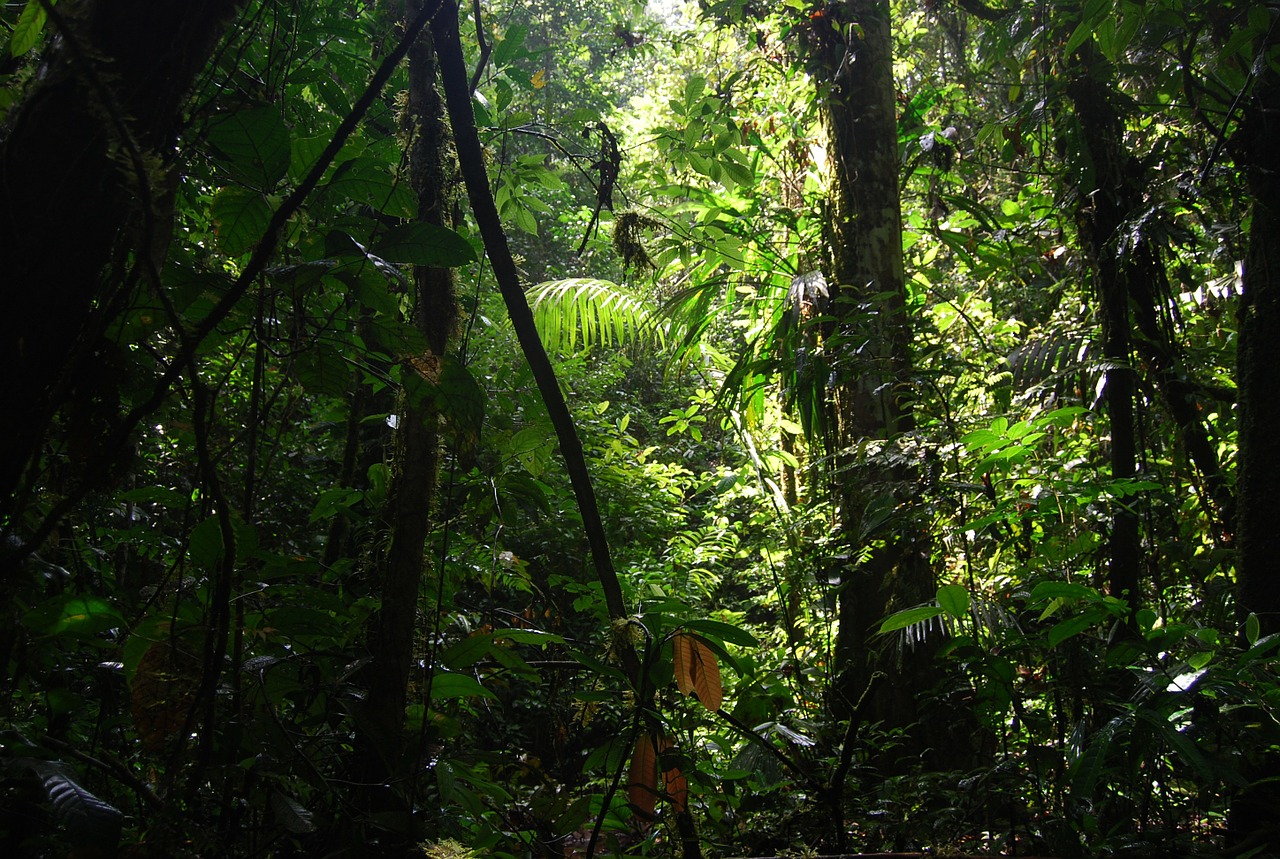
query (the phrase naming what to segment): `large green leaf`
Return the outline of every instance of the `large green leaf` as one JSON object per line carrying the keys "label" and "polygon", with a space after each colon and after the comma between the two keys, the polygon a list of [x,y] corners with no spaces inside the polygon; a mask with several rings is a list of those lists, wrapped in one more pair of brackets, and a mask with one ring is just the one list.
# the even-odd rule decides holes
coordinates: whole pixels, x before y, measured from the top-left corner
{"label": "large green leaf", "polygon": [[272,215],[272,206],[261,193],[246,188],[231,186],[222,189],[215,194],[210,211],[219,245],[229,255],[238,256],[250,250],[265,234]]}
{"label": "large green leaf", "polygon": [[270,191],[284,176],[289,167],[291,155],[290,137],[277,108],[267,105],[238,109],[215,117],[206,130],[206,139],[219,165],[233,178],[259,190]]}
{"label": "large green leaf", "polygon": [[338,397],[344,396],[351,384],[353,376],[351,367],[344,359],[339,351],[327,345],[318,345],[297,355],[294,362],[293,371],[296,378],[305,389],[312,393]]}
{"label": "large green leaf", "polygon": [[212,571],[221,559],[224,547],[221,526],[216,516],[208,516],[192,529],[189,540],[188,551],[192,561],[206,571]]}
{"label": "large green leaf", "polygon": [[26,613],[22,619],[23,624],[37,633],[51,635],[91,636],[111,629],[125,626],[125,621],[119,612],[106,600],[98,597],[85,595],[60,595],[40,604]]}
{"label": "large green leaf", "polygon": [[745,630],[732,624],[708,619],[689,620],[682,624],[683,629],[711,636],[718,640],[744,647],[755,647],[758,643],[756,638]]}
{"label": "large green leaf", "polygon": [[393,227],[374,243],[372,250],[378,256],[391,262],[440,267],[455,267],[465,265],[476,260],[475,250],[469,241],[454,231],[434,224],[419,221]]}
{"label": "large green leaf", "polygon": [[938,606],[919,606],[894,613],[884,620],[879,630],[880,634],[897,631],[931,619],[943,614],[943,609]]}
{"label": "large green leaf", "polygon": [[328,184],[328,192],[338,194],[356,203],[367,205],[387,215],[403,218],[413,218],[416,214],[416,199],[408,186],[391,175],[381,161],[368,156],[363,156],[343,162],[338,166]]}
{"label": "large green leaf", "polygon": [[468,675],[437,672],[433,677],[431,685],[431,696],[433,701],[445,700],[466,697],[482,697],[497,700],[496,696],[473,677]]}
{"label": "large green leaf", "polygon": [[40,0],[29,0],[24,8],[12,30],[10,37],[10,54],[14,57],[22,56],[32,49],[39,42],[44,31],[47,17],[46,11]]}
{"label": "large green leaf", "polygon": [[964,620],[967,616],[970,604],[970,596],[967,588],[960,585],[953,584],[940,587],[937,592],[937,598],[939,605],[948,615],[957,620]]}

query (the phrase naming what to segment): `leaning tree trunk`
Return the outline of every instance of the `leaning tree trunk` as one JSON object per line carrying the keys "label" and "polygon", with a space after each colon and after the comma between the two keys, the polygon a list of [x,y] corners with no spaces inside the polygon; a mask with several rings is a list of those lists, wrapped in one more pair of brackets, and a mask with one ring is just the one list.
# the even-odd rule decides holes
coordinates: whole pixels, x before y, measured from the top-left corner
{"label": "leaning tree trunk", "polygon": [[[888,728],[907,727],[918,719],[914,696],[930,659],[924,648],[899,652],[875,645],[874,628],[890,612],[923,602],[934,594],[934,579],[923,532],[912,526],[911,503],[913,480],[910,471],[891,464],[893,439],[913,427],[907,386],[911,377],[899,189],[899,159],[888,0],[854,0],[829,6],[811,21],[808,46],[819,95],[828,153],[825,273],[831,286],[830,311],[836,319],[826,332],[824,347],[836,378],[828,401],[832,492],[840,507],[840,524],[852,558],[869,549],[869,560],[846,571],[838,605],[839,624],[829,709],[837,720],[882,722]],[[893,675],[895,681],[873,684],[877,671]]]}
{"label": "leaning tree trunk", "polygon": [[59,409],[70,406],[68,455],[96,465],[84,473],[102,474],[101,461],[118,458],[122,452],[99,449],[101,439],[117,419],[115,365],[123,362],[101,335],[133,281],[122,272],[130,265],[145,278],[159,269],[171,226],[170,183],[184,100],[242,0],[81,0],[53,6],[51,47],[35,84],[13,116],[0,143],[0,209],[5,218],[0,244],[6,279],[0,298],[0,400],[7,410],[0,442],[0,517],[14,513],[21,501],[14,496],[39,454],[50,422]]}

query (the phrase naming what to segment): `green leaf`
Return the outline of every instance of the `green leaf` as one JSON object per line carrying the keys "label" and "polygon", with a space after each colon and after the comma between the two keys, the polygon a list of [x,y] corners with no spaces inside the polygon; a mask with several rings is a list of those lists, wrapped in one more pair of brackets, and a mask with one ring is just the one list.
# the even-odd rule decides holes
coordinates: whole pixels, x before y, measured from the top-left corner
{"label": "green leaf", "polygon": [[744,647],[755,647],[758,643],[754,636],[737,626],[719,621],[704,619],[683,622],[682,627],[688,631],[697,632],[712,636],[722,641]]}
{"label": "green leaf", "polygon": [[10,53],[13,58],[26,54],[40,41],[45,27],[47,15],[43,5],[37,0],[30,0],[24,8],[12,30],[10,38]]}
{"label": "green leaf", "polygon": [[699,75],[693,75],[686,81],[684,95],[685,108],[691,110],[701,98],[706,86],[706,79]]}
{"label": "green leaf", "polygon": [[1196,773],[1203,782],[1211,782],[1217,775],[1214,768],[1190,737],[1178,730],[1177,726],[1169,721],[1168,717],[1147,707],[1137,709],[1136,717],[1154,728],[1156,732]]}
{"label": "green leaf", "polygon": [[223,550],[223,544],[221,528],[216,516],[209,516],[193,528],[189,540],[188,553],[192,561],[206,571],[212,571],[222,556]]}
{"label": "green leaf", "polygon": [[185,507],[191,500],[189,494],[164,487],[142,487],[122,493],[121,499],[127,502],[138,503],[149,503],[171,508],[178,509]]}
{"label": "green leaf", "polygon": [[327,186],[329,192],[338,194],[354,202],[367,205],[387,215],[404,218],[416,217],[416,199],[407,184],[399,182],[389,174],[381,162],[373,157],[362,156],[344,162],[337,168]]}
{"label": "green leaf", "polygon": [[1045,581],[1035,586],[1030,596],[1030,602],[1035,603],[1052,599],[1097,600],[1101,596],[1097,589],[1081,584],[1068,582],[1052,581]]}
{"label": "green leaf", "polygon": [[1094,791],[1101,778],[1113,740],[1121,727],[1125,726],[1127,715],[1114,718],[1096,735],[1071,765],[1070,780],[1072,795],[1080,800],[1085,801],[1092,797]]}
{"label": "green leaf", "polygon": [[455,435],[455,441],[467,449],[472,449],[478,444],[484,421],[487,394],[464,364],[452,356],[446,356],[443,361],[436,392],[437,401]]}
{"label": "green leaf", "polygon": [[1256,644],[1260,635],[1260,622],[1255,612],[1250,612],[1246,618],[1245,627],[1245,636],[1248,643],[1251,647]]}
{"label": "green leaf", "polygon": [[338,350],[326,345],[319,345],[298,354],[294,359],[293,374],[300,384],[311,393],[336,397],[344,397],[353,381],[353,370]]}
{"label": "green leaf", "polygon": [[556,447],[552,431],[549,425],[540,423],[522,429],[513,435],[508,444],[510,452],[525,470],[533,477],[540,477],[550,465]]}
{"label": "green leaf", "polygon": [[650,336],[663,343],[663,331],[655,319],[647,302],[639,295],[613,282],[591,278],[570,278],[537,284],[527,291],[539,334],[548,348],[571,354],[583,349],[624,345]]}
{"label": "green leaf", "polygon": [[485,657],[494,646],[492,634],[473,634],[451,645],[440,654],[440,662],[447,668],[454,671],[470,667]]}
{"label": "green leaf", "polygon": [[207,129],[205,137],[220,167],[235,179],[261,191],[270,191],[289,170],[291,159],[290,135],[280,116],[278,108],[264,104],[256,107],[243,108],[215,117]]}
{"label": "green leaf", "polygon": [[431,696],[433,701],[440,701],[466,697],[481,697],[497,700],[496,695],[485,688],[480,682],[470,675],[447,673],[437,673],[432,677],[431,688]]}
{"label": "green leaf", "polygon": [[291,180],[295,182],[301,182],[319,159],[328,145],[331,138],[327,135],[315,137],[296,138],[291,141],[288,174]]}
{"label": "green leaf", "polygon": [[541,646],[566,643],[564,638],[559,635],[532,629],[509,629],[496,631],[494,635],[496,639],[508,641],[519,644],[533,644]]}
{"label": "green leaf", "polygon": [[469,241],[454,231],[434,224],[420,221],[392,227],[373,246],[373,253],[390,262],[440,267],[457,267],[476,261],[476,252]]}
{"label": "green leaf", "polygon": [[1087,0],[1081,21],[1064,46],[1063,55],[1068,56],[1092,37],[1104,18],[1110,16],[1113,9],[1115,0]]}
{"label": "green leaf", "polygon": [[213,198],[210,211],[219,245],[228,255],[239,256],[251,250],[266,233],[272,214],[272,206],[261,193],[245,188],[232,186],[221,189]]}
{"label": "green leaf", "polygon": [[948,614],[956,620],[964,620],[967,616],[970,604],[970,596],[967,588],[960,585],[953,584],[940,587],[937,592],[937,600],[940,607]]}
{"label": "green leaf", "polygon": [[289,604],[272,609],[267,615],[271,626],[275,627],[281,635],[289,639],[304,641],[317,644],[342,641],[344,632],[343,622],[328,611],[299,604]]}
{"label": "green leaf", "polygon": [[494,48],[492,56],[492,63],[495,69],[500,69],[506,66],[519,55],[529,31],[526,25],[516,24],[507,28],[503,35]]}
{"label": "green leaf", "polygon": [[937,617],[945,611],[939,606],[919,606],[913,608],[902,610],[891,615],[882,623],[879,632],[883,634],[907,628],[915,624]]}
{"label": "green leaf", "polygon": [[1055,647],[1067,639],[1084,631],[1092,626],[1105,616],[1103,612],[1096,610],[1090,610],[1071,618],[1062,621],[1049,630],[1047,637],[1048,645]]}
{"label": "green leaf", "polygon": [[108,630],[125,626],[123,616],[106,600],[93,596],[71,595],[60,595],[42,603],[29,611],[22,617],[22,623],[35,632],[46,635],[66,635],[82,637],[89,637]]}

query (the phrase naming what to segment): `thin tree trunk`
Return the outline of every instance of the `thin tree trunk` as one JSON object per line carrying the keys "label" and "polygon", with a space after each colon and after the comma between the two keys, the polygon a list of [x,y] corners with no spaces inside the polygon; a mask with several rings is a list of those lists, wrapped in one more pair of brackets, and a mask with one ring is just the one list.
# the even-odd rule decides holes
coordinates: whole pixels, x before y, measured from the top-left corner
{"label": "thin tree trunk", "polygon": [[[1103,354],[1108,366],[1105,372],[1105,397],[1110,427],[1110,466],[1113,479],[1131,479],[1137,475],[1137,443],[1134,410],[1135,372],[1133,367],[1130,312],[1130,281],[1140,276],[1136,254],[1121,252],[1121,233],[1133,208],[1129,203],[1131,179],[1126,171],[1122,122],[1113,104],[1111,90],[1097,75],[1098,52],[1091,39],[1076,53],[1074,77],[1066,88],[1079,126],[1074,169],[1077,178],[1077,215],[1082,244],[1095,272],[1098,303],[1102,319]],[[1142,558],[1138,518],[1128,503],[1114,503],[1109,552],[1108,590],[1114,596],[1128,598],[1131,610],[1137,608]]]}
{"label": "thin tree trunk", "polygon": [[[408,812],[413,804],[390,784],[398,775],[407,775],[403,730],[424,566],[425,545],[432,525],[440,459],[439,412],[433,392],[458,316],[452,270],[418,265],[414,271],[416,293],[412,320],[428,341],[429,353],[416,357],[406,375],[397,416],[393,476],[385,514],[391,537],[383,565],[379,609],[373,620],[370,641],[371,662],[364,675],[368,688],[361,741],[364,778],[369,782],[370,804],[374,809]],[[411,184],[417,196],[419,220],[449,227],[457,170],[443,102],[437,89],[437,61],[431,36],[426,31],[409,50],[409,94],[405,120],[411,140],[409,167]],[[407,0],[405,22],[415,19],[424,8],[423,0]]]}
{"label": "thin tree trunk", "polygon": [[513,327],[552,422],[578,506],[609,615],[614,624],[612,647],[642,699],[647,681],[643,678],[627,625],[628,613],[623,592],[611,555],[580,438],[549,359],[539,337],[495,203],[484,163],[484,152],[475,123],[471,95],[458,29],[456,0],[445,0],[442,10],[432,21],[432,32],[440,53],[442,82],[455,137],[460,168],[476,221]]}

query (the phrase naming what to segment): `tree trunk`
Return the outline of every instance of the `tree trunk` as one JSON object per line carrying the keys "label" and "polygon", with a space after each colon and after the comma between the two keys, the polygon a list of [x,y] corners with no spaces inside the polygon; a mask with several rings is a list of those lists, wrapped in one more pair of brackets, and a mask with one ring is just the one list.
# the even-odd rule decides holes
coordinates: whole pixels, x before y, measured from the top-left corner
{"label": "tree trunk", "polygon": [[[137,266],[144,276],[161,268],[163,251],[171,229],[171,203],[167,194],[185,97],[242,0],[167,2],[160,0],[83,0],[56,5],[51,24],[56,33],[37,82],[15,114],[0,144],[0,210],[7,220],[0,232],[0,258],[5,259],[6,283],[0,298],[0,398],[8,411],[0,441],[0,515],[13,513],[20,502],[13,496],[39,452],[51,418],[69,399],[75,411],[69,453],[80,460],[119,456],[121,452],[98,450],[101,438],[117,419],[115,353],[101,335],[133,282],[123,275],[126,265]],[[120,270],[106,272],[113,260]]]}
{"label": "tree trunk", "polygon": [[[1126,169],[1122,121],[1113,103],[1111,88],[1098,76],[1103,74],[1100,56],[1091,39],[1074,56],[1073,79],[1067,84],[1067,94],[1072,103],[1079,130],[1072,137],[1079,231],[1084,250],[1093,268],[1101,320],[1105,370],[1105,399],[1110,427],[1110,462],[1112,479],[1133,479],[1137,473],[1137,443],[1134,412],[1135,372],[1133,368],[1130,313],[1130,282],[1141,277],[1142,254],[1121,248],[1121,233],[1132,211],[1132,178]],[[1115,503],[1113,509],[1109,551],[1108,591],[1114,596],[1128,598],[1131,610],[1137,607],[1142,556],[1138,518],[1128,503]]]}
{"label": "tree trunk", "polygon": [[[829,447],[834,463],[831,489],[840,509],[840,524],[854,559],[869,550],[868,560],[846,571],[839,597],[836,672],[828,706],[836,720],[880,721],[888,728],[906,727],[916,721],[915,682],[931,660],[925,648],[901,651],[902,665],[888,647],[878,649],[872,635],[877,624],[892,611],[922,602],[934,594],[934,579],[923,537],[911,524],[912,479],[909,470],[890,463],[895,437],[913,428],[907,385],[911,376],[899,188],[899,162],[888,0],[855,0],[828,6],[812,19],[808,36],[812,73],[822,83],[819,94],[827,147],[826,277],[833,286],[830,309],[837,320],[823,335],[835,383],[829,393]],[[898,681],[878,685],[867,695],[876,671],[893,671]]]}
{"label": "tree trunk", "polygon": [[1238,607],[1242,618],[1251,612],[1258,615],[1262,635],[1280,632],[1280,580],[1275,573],[1280,550],[1280,434],[1280,354],[1280,152],[1275,143],[1280,132],[1280,75],[1264,62],[1237,139],[1254,203],[1244,275],[1244,292],[1240,310],[1240,336],[1238,349],[1239,459],[1237,486]]}
{"label": "tree trunk", "polygon": [[[362,776],[368,782],[372,809],[409,812],[413,803],[392,787],[395,777],[412,773],[415,755],[407,755],[403,731],[418,614],[425,546],[432,522],[440,459],[439,409],[432,389],[438,380],[458,314],[452,270],[418,265],[413,272],[416,289],[413,320],[431,348],[407,367],[397,418],[394,471],[385,516],[391,535],[380,590],[380,606],[371,626],[370,652],[372,660],[365,673],[368,689],[361,742]],[[452,202],[457,185],[457,169],[443,101],[437,89],[438,70],[434,45],[429,32],[424,32],[409,51],[409,91],[405,122],[411,142],[409,156],[410,181],[417,196],[419,220],[441,226],[451,226]],[[405,22],[415,19],[428,0],[407,0]]]}

